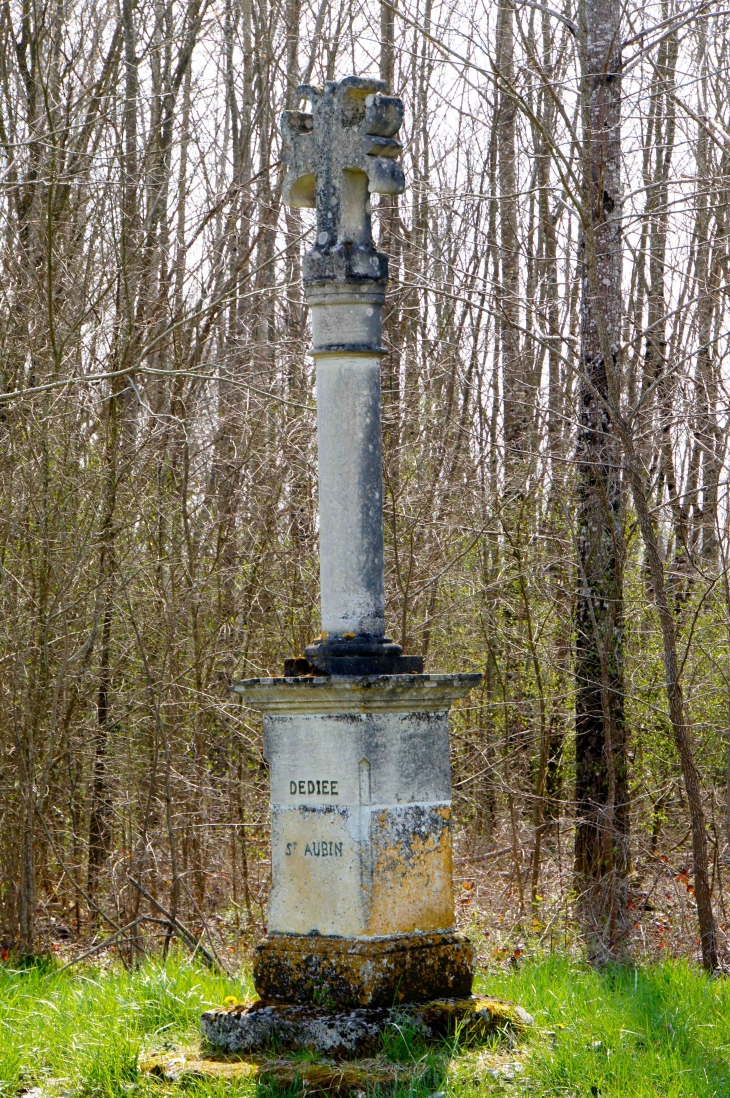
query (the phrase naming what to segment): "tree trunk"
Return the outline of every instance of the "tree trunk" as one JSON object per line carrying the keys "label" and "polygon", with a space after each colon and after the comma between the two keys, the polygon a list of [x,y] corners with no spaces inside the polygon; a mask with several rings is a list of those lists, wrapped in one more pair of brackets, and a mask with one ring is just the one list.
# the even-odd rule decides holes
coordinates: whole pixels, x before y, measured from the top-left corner
{"label": "tree trunk", "polygon": [[648,560],[662,635],[666,678],[665,685],[674,740],[679,757],[688,803],[692,836],[694,882],[703,964],[706,969],[713,971],[718,965],[716,924],[714,919],[708,863],[707,836],[700,784],[687,722],[681,682],[675,622],[667,599],[663,566],[655,530],[649,513],[646,481],[642,474],[638,457],[633,450],[630,438],[626,432],[623,438],[635,509]]}
{"label": "tree trunk", "polygon": [[709,567],[716,565],[718,556],[717,521],[718,499],[718,486],[722,462],[722,441],[717,415],[719,388],[718,368],[713,343],[713,326],[714,304],[712,290],[712,252],[710,236],[710,191],[711,169],[709,161],[708,136],[705,127],[700,127],[698,135],[697,160],[697,215],[696,220],[697,254],[696,260],[698,348],[696,374],[697,408],[697,424],[696,431],[700,452],[702,502],[696,501],[696,535],[702,558]]}
{"label": "tree trunk", "polygon": [[[616,377],[621,313],[620,128],[621,67],[620,0],[585,0],[580,9],[581,20],[583,156],[583,195],[581,349],[577,451],[578,475],[577,545],[578,589],[575,617],[576,667],[576,798],[575,873],[580,912],[591,958],[599,962],[619,953],[624,933],[629,826],[624,688],[623,612],[624,502],[618,441],[605,404]],[[608,349],[612,361],[605,362],[602,347]]]}
{"label": "tree trunk", "polygon": [[380,61],[380,79],[386,83],[389,92],[393,93],[395,51],[394,46],[394,4],[380,4],[380,28],[381,38]]}
{"label": "tree trunk", "polygon": [[498,107],[496,121],[497,134],[500,225],[500,256],[501,276],[498,307],[500,314],[504,405],[505,478],[508,495],[519,491],[519,478],[514,469],[522,464],[527,438],[527,409],[520,352],[519,325],[520,309],[516,126],[517,107],[514,92],[515,73],[514,60],[514,13],[512,0],[500,0],[497,17]]}

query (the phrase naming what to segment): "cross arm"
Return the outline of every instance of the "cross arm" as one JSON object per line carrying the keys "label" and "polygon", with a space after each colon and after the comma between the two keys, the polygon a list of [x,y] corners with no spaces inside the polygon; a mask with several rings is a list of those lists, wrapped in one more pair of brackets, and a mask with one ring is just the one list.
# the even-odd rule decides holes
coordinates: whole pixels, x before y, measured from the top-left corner
{"label": "cross arm", "polygon": [[289,110],[282,113],[280,123],[283,142],[282,159],[286,169],[282,192],[284,203],[295,207],[314,208],[316,204],[316,151],[314,142],[312,114],[297,110]]}
{"label": "cross arm", "polygon": [[365,117],[362,126],[362,149],[365,154],[363,167],[367,174],[370,192],[395,195],[403,193],[405,186],[404,170],[395,160],[402,150],[402,145],[394,138],[403,120],[403,104],[401,99],[380,94],[370,95],[366,99]]}

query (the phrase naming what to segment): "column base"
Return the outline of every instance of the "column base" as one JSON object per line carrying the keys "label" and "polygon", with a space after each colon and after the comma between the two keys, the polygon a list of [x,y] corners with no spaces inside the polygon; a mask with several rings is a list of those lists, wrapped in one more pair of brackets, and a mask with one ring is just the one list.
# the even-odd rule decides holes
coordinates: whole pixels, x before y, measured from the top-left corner
{"label": "column base", "polygon": [[306,647],[303,656],[285,660],[285,676],[319,675],[338,676],[356,676],[422,674],[424,667],[424,657],[419,655],[403,655],[401,646],[387,637],[362,634],[348,637],[336,635],[324,637]]}
{"label": "column base", "polygon": [[417,1003],[439,998],[464,998],[470,996],[474,972],[475,950],[470,941],[458,932],[402,935],[375,939],[349,939],[322,936],[272,934],[255,947],[254,982],[258,995],[266,1002],[312,1003],[331,1008],[388,1007],[401,1003]]}
{"label": "column base", "polygon": [[[384,1033],[401,1028],[405,1022],[427,1040],[437,1040],[459,1031],[462,1037],[480,1041],[506,1030],[516,1034],[533,1024],[531,1016],[517,1004],[493,997],[473,995],[463,999],[446,999],[387,1008],[369,1007],[333,1012],[311,1005],[274,1004],[258,1001],[205,1012],[201,1020],[202,1035],[207,1046],[224,1053],[255,1053],[270,1048],[292,1051],[309,1050],[332,1059],[348,1059],[376,1054],[382,1050]],[[380,1081],[377,1076],[368,1075],[365,1080],[371,1084]]]}

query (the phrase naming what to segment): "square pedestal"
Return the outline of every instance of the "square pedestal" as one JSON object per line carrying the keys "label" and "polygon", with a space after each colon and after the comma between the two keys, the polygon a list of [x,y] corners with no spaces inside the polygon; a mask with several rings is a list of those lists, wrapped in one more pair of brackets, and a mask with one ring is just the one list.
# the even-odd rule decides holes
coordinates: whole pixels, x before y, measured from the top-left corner
{"label": "square pedestal", "polygon": [[468,692],[480,679],[480,675],[392,675],[354,677],[258,679],[237,684],[233,689],[264,714],[264,753],[270,767],[272,884],[269,904],[268,937],[258,948],[255,969],[256,988],[263,1000],[296,1003],[329,1002],[345,1006],[391,1006],[395,1003],[470,995],[474,949],[455,931],[452,877],[451,799],[448,714],[451,703]]}

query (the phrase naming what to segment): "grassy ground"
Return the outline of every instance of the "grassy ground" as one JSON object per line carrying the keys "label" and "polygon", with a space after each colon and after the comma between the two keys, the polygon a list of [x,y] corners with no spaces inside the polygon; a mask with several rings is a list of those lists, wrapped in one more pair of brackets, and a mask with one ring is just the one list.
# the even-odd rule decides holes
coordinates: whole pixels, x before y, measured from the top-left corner
{"label": "grassy ground", "polygon": [[[461,1048],[456,1044],[428,1050],[406,1037],[390,1044],[389,1055],[402,1058],[427,1056],[430,1072],[412,1091],[414,1098],[426,1098],[437,1090],[446,1096],[499,1095],[579,1096],[583,1098],[686,1098],[730,1098],[730,981],[713,981],[684,964],[667,962],[649,969],[622,969],[600,974],[563,958],[552,957],[525,963],[518,970],[483,973],[477,989],[518,1001],[536,1017],[536,1029],[515,1048],[503,1041],[486,1048]],[[22,970],[0,967],[0,1096],[15,1096],[38,1088],[30,1098],[173,1098],[182,1088],[160,1083],[137,1073],[139,1053],[194,1042],[201,1008],[221,1004],[228,995],[244,998],[252,988],[219,978],[175,958],[166,964],[150,964],[133,973],[76,968],[60,974],[41,964]],[[267,1088],[251,1083],[218,1083],[187,1085],[185,1098],[272,1098]]]}

